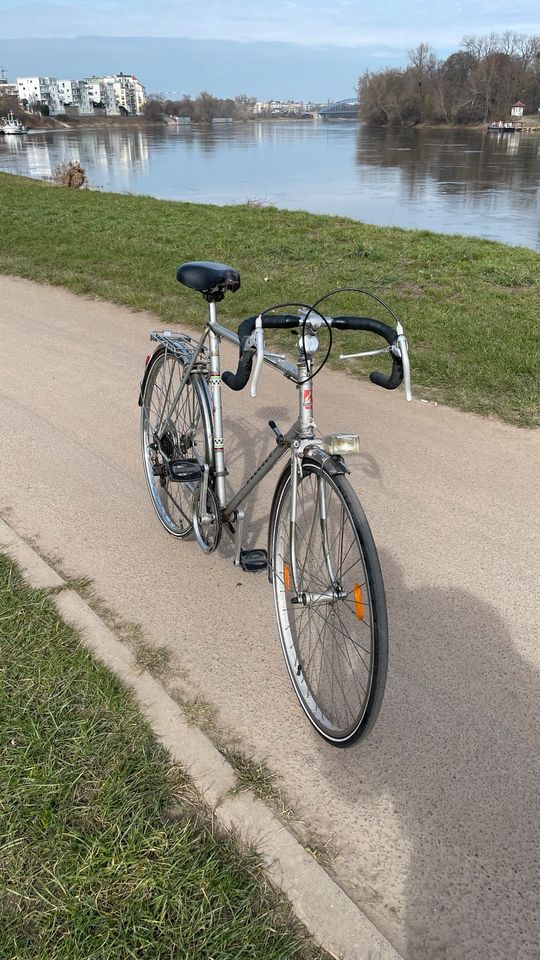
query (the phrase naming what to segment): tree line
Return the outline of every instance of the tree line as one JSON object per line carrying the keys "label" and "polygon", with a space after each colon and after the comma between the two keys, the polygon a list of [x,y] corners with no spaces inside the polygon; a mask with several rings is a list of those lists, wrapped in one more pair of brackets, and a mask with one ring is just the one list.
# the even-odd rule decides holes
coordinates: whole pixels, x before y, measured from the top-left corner
{"label": "tree line", "polygon": [[375,126],[391,125],[483,123],[508,119],[511,105],[519,99],[525,104],[525,113],[536,113],[540,103],[540,36],[528,36],[509,31],[504,33],[464,37],[460,49],[443,60],[439,59],[429,46],[423,43],[408,53],[409,61],[405,68],[389,68],[377,73],[366,71],[358,80],[359,118]]}
{"label": "tree line", "polygon": [[177,116],[188,117],[194,122],[211,122],[212,119],[229,117],[237,120],[246,119],[252,115],[256,98],[242,94],[237,96],[233,99],[229,98],[222,99],[215,97],[207,91],[203,91],[194,99],[186,95],[181,100],[171,100],[157,94],[148,98],[144,107],[144,114],[147,119],[158,120],[166,116]]}

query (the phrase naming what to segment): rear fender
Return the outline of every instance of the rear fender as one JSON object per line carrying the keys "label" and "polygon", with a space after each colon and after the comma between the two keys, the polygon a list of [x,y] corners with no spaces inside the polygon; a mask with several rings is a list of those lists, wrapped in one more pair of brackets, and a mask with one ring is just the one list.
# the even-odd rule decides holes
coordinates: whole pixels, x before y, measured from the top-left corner
{"label": "rear fender", "polygon": [[159,346],[154,352],[147,360],[142,380],[141,381],[139,389],[138,401],[138,405],[142,406],[144,392],[150,368],[154,359],[159,353],[163,353],[166,349],[162,346]]}

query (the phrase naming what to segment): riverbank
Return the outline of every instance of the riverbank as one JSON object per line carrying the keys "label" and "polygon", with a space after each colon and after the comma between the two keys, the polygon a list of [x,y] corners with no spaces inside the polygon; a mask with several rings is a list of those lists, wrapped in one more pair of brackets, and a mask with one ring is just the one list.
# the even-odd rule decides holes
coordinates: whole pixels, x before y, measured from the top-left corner
{"label": "riverbank", "polygon": [[24,113],[24,122],[30,131],[60,130],[71,129],[77,130],[82,129],[94,129],[106,127],[111,128],[142,128],[160,126],[164,125],[162,121],[149,120],[143,116],[78,116],[60,115],[53,117],[37,117],[32,114]]}
{"label": "riverbank", "polygon": [[[200,324],[205,310],[201,298],[175,283],[177,263],[195,258],[231,262],[242,274],[242,289],[220,305],[220,314],[234,326],[240,319],[270,305],[290,301],[310,302],[334,288],[353,285],[367,288],[386,300],[403,322],[410,340],[416,395],[528,427],[539,425],[537,381],[538,347],[538,298],[540,291],[540,255],[532,251],[477,239],[371,226],[342,218],[245,205],[222,207],[157,200],[152,198],[57,188],[28,179],[0,173],[3,208],[11,213],[3,219],[0,241],[0,270],[152,312],[166,322]],[[373,310],[366,300],[342,296],[334,301],[333,312]],[[349,353],[358,348],[358,337],[340,336],[340,349]],[[365,377],[366,367],[357,366],[352,372]]]}
{"label": "riverbank", "polygon": [[[179,126],[171,120],[169,122],[165,119],[149,119],[142,116],[127,117],[123,116],[78,116],[58,115],[54,117],[40,117],[37,123],[34,115],[24,113],[24,121],[30,131],[59,130],[81,130],[107,128],[146,128],[170,126],[174,127]],[[235,125],[242,124],[286,122],[300,122],[304,123],[318,121],[318,117],[268,117],[258,116],[231,120]],[[214,126],[210,121],[192,121],[186,126],[196,128],[206,128]]]}
{"label": "riverbank", "polygon": [[[373,124],[374,128],[389,129],[448,130],[488,130],[493,124],[498,123],[499,117],[495,120],[469,123],[448,123],[442,122],[438,123],[416,122],[391,123],[383,124]],[[540,115],[527,115],[519,118],[505,117],[503,121],[512,122],[521,127],[522,125],[528,128],[537,127],[540,129]],[[368,121],[358,120],[359,123],[366,123]]]}

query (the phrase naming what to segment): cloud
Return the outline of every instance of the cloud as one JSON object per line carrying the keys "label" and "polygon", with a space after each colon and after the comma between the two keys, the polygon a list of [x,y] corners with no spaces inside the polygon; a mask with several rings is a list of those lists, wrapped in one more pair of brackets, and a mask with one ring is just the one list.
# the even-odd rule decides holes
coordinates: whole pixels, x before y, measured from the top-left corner
{"label": "cloud", "polygon": [[424,41],[443,51],[458,46],[464,34],[511,30],[528,33],[540,33],[540,18],[537,0],[516,0],[511,4],[497,0],[479,0],[473,5],[462,3],[432,5],[427,9],[424,0],[387,0],[385,4],[370,5],[348,0],[276,0],[269,6],[267,0],[231,0],[228,8],[219,0],[205,0],[204,4],[190,0],[158,0],[151,4],[144,0],[83,0],[61,3],[20,3],[15,0],[0,0],[0,13],[3,37],[66,37],[79,35],[173,37],[251,41],[273,41],[292,42],[307,46],[326,44],[380,48],[382,43],[390,50],[405,50]]}

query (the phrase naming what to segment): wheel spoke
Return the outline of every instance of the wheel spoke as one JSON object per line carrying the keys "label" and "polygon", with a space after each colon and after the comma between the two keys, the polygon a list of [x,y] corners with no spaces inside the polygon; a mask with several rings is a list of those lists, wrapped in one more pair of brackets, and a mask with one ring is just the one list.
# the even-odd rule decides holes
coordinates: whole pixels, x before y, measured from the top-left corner
{"label": "wheel spoke", "polygon": [[203,463],[211,454],[211,440],[206,435],[206,423],[201,400],[204,384],[200,379],[196,385],[190,378],[178,393],[183,376],[184,366],[178,357],[165,352],[152,359],[145,387],[142,406],[141,426],[143,454],[148,485],[153,504],[160,520],[167,530],[175,536],[186,536],[192,529],[192,486],[171,480],[167,473],[155,474],[156,469],[167,471],[167,462],[172,459],[196,458]]}

